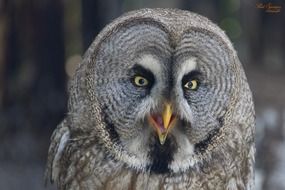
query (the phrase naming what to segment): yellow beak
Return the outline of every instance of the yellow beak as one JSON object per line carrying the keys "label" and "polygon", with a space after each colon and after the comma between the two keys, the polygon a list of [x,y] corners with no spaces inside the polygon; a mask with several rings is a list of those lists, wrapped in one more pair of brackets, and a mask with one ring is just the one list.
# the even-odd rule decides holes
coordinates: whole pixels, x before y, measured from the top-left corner
{"label": "yellow beak", "polygon": [[160,143],[162,145],[164,144],[169,131],[174,125],[175,121],[176,120],[174,115],[173,114],[172,108],[171,104],[167,103],[165,103],[162,115],[153,115],[149,117],[149,120],[152,125],[156,130],[157,131]]}

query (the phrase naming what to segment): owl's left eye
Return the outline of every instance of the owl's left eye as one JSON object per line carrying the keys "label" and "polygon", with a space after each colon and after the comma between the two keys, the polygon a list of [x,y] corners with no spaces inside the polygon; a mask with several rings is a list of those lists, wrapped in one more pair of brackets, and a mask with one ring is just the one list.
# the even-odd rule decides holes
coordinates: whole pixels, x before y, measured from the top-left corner
{"label": "owl's left eye", "polygon": [[184,76],[182,79],[182,85],[183,89],[187,90],[191,90],[196,91],[199,87],[202,75],[201,72],[195,70],[193,71],[192,71],[185,75]]}
{"label": "owl's left eye", "polygon": [[148,86],[149,82],[147,79],[142,76],[135,76],[133,80],[134,84],[138,87],[143,87]]}
{"label": "owl's left eye", "polygon": [[191,90],[197,90],[198,86],[198,80],[194,79],[190,81],[188,81],[185,85],[184,83],[184,88]]}

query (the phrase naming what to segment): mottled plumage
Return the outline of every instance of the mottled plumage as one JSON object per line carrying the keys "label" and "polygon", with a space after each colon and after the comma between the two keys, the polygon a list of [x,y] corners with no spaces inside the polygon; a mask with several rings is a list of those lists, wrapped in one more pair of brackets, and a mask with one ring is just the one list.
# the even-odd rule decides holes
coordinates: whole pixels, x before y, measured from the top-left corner
{"label": "mottled plumage", "polygon": [[222,30],[206,18],[190,12],[172,9],[143,9],[127,13],[115,20],[101,31],[84,56],[69,86],[68,114],[53,134],[49,151],[46,178],[56,182],[59,189],[191,189],[195,190],[218,189],[253,189],[254,168],[254,111],[251,93],[242,66],[230,41]]}

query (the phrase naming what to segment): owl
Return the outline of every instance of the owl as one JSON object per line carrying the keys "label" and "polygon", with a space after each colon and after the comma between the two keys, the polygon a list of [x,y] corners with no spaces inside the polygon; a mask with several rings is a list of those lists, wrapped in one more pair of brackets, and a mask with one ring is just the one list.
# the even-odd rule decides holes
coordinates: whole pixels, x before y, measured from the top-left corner
{"label": "owl", "polygon": [[203,16],[187,11],[175,9],[142,9],[127,13],[113,21],[102,30],[88,49],[69,84],[68,113],[52,134],[48,156],[46,178],[55,183],[60,190],[73,189],[101,189],[112,190],[141,189],[153,190],[164,189],[176,189],[206,190],[210,189],[249,190],[254,188],[254,156],[255,152],[254,139],[255,124],[252,96],[244,71],[232,44],[224,32],[216,25]]}

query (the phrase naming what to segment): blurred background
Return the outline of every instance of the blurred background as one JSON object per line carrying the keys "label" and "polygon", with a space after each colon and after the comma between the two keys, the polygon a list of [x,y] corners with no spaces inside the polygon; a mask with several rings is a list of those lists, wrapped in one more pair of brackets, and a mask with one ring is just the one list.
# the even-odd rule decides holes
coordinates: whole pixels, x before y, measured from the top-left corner
{"label": "blurred background", "polygon": [[[66,84],[87,48],[105,25],[126,11],[147,7],[166,7],[177,8],[194,11],[209,18],[225,30],[237,50],[252,89],[256,107],[256,145],[257,149],[256,160],[256,190],[285,190],[285,184],[285,26],[285,0],[203,0],[199,1],[191,0],[119,0],[115,1],[107,0],[0,0],[0,186],[0,190],[35,189],[44,189],[43,176],[50,136],[56,126],[66,114],[67,95]],[[50,184],[46,189],[55,189]]]}

